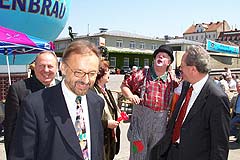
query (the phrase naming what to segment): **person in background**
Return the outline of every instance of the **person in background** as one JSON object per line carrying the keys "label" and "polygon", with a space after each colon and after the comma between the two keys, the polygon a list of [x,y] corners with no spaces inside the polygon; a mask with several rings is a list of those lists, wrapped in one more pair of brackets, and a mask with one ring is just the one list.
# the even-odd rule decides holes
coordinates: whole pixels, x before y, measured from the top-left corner
{"label": "person in background", "polygon": [[18,118],[14,136],[10,147],[9,160],[24,160],[28,159],[35,160],[90,160],[103,160],[103,128],[101,120],[104,104],[103,99],[89,89],[93,86],[99,69],[100,53],[96,46],[88,41],[76,40],[71,43],[64,51],[61,64],[61,70],[64,78],[61,82],[55,86],[47,88],[31,94],[23,100]]}
{"label": "person in background", "polygon": [[231,75],[230,75],[226,77],[226,81],[227,80],[230,92],[235,92],[237,90],[236,87],[236,82],[232,77]]}
{"label": "person in background", "polygon": [[240,81],[239,76],[235,74],[232,74],[233,79],[237,82]]}
{"label": "person in background", "polygon": [[182,79],[181,74],[180,66],[178,66],[175,70],[175,75],[178,82],[181,82]]}
{"label": "person in background", "polygon": [[240,97],[239,99],[240,93],[240,81],[238,81],[237,84],[237,90],[238,94],[234,96],[233,97],[231,100],[230,107],[232,110],[232,118],[230,124],[230,136],[234,136],[237,137],[237,135],[238,135],[240,131],[237,126],[238,123],[240,126]]}
{"label": "person in background", "polygon": [[165,133],[167,122],[167,117],[168,117],[171,94],[173,94],[173,91],[177,84],[173,81],[172,77],[173,76],[169,74],[168,69],[171,64],[174,60],[173,51],[171,47],[167,45],[162,45],[154,51],[153,55],[154,63],[152,67],[148,67],[144,68],[133,74],[122,82],[121,88],[123,95],[127,98],[134,104],[133,109],[130,126],[128,132],[128,139],[130,142],[130,160],[147,160],[149,157],[150,151],[155,144],[160,140]]}
{"label": "person in background", "polygon": [[209,63],[209,54],[202,46],[190,46],[185,52],[181,61],[181,65],[182,77],[184,81],[182,86],[182,90],[171,118],[169,121],[166,133],[163,137],[154,147],[151,152],[151,156],[150,160],[223,160],[227,160],[228,156],[229,148],[228,142],[229,138],[230,114],[229,109],[229,101],[227,96],[214,82],[209,76],[208,74],[210,70]]}
{"label": "person in background", "polygon": [[220,87],[221,87],[221,85],[218,77],[216,76],[214,76],[213,79],[216,85]]}
{"label": "person in background", "polygon": [[7,157],[8,157],[9,150],[10,144],[12,140],[14,131],[15,129],[17,117],[23,100],[26,96],[43,88],[52,86],[59,82],[59,81],[55,79],[56,72],[58,71],[57,63],[57,59],[56,54],[50,51],[42,51],[36,56],[35,60],[35,64],[33,68],[35,74],[33,74],[30,78],[18,81],[18,82],[12,84],[9,88],[5,104],[5,110],[4,131],[4,141],[6,153]]}
{"label": "person in background", "polygon": [[119,122],[117,121],[120,114],[120,110],[116,103],[112,93],[109,89],[106,88],[106,85],[109,81],[110,72],[109,67],[109,62],[106,60],[102,59],[100,62],[100,68],[97,76],[96,79],[93,90],[104,99],[105,103],[105,106],[103,112],[102,118],[102,122],[104,129],[104,160],[113,160],[115,155],[118,154],[120,147],[120,133]]}
{"label": "person in background", "polygon": [[222,73],[226,76],[224,77],[231,76],[232,75],[231,71],[228,67],[224,67],[224,73]]}
{"label": "person in background", "polygon": [[224,92],[228,95],[230,91],[229,88],[228,82],[226,81],[226,77],[223,73],[219,78],[220,86]]}
{"label": "person in background", "polygon": [[136,66],[132,66],[131,74],[136,73],[138,71],[138,67]]}
{"label": "person in background", "polygon": [[30,73],[29,77],[31,77],[35,76],[34,70],[35,66],[35,61],[33,61],[29,66]]}

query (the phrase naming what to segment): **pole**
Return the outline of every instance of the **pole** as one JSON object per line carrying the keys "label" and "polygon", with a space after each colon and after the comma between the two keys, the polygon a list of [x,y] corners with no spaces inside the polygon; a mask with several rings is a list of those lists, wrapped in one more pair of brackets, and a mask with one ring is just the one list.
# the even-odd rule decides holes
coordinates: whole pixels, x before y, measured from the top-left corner
{"label": "pole", "polygon": [[8,54],[6,54],[6,60],[8,73],[9,83],[9,85],[11,85],[11,81],[10,68],[9,63]]}

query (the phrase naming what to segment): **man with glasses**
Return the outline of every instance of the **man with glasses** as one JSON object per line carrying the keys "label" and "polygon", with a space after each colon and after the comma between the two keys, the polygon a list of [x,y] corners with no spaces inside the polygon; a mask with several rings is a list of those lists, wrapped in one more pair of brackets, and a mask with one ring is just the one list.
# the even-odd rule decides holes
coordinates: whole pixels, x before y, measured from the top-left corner
{"label": "man with glasses", "polygon": [[229,103],[228,98],[221,88],[216,85],[214,81],[210,78],[208,74],[210,70],[209,61],[210,57],[208,52],[202,46],[190,46],[185,52],[181,61],[181,69],[182,77],[184,81],[181,93],[171,118],[169,121],[166,133],[160,141],[154,147],[151,152],[151,160],[227,160],[229,148],[228,144],[229,136],[229,126],[230,122]]}
{"label": "man with glasses", "polygon": [[[104,103],[103,99],[90,90],[88,89],[93,86],[99,69],[100,55],[99,51],[92,43],[85,41],[74,41],[65,49],[62,59],[61,70],[64,78],[62,82],[55,86],[35,93],[27,97],[23,102],[19,117],[17,123],[16,132],[10,151],[10,160],[31,159],[39,159],[56,160],[61,159],[65,160],[69,159],[74,160],[99,160],[103,159],[103,129],[101,120]],[[84,125],[84,129],[80,128]],[[84,133],[85,134],[79,134],[79,132]],[[82,146],[84,142],[84,149]]]}

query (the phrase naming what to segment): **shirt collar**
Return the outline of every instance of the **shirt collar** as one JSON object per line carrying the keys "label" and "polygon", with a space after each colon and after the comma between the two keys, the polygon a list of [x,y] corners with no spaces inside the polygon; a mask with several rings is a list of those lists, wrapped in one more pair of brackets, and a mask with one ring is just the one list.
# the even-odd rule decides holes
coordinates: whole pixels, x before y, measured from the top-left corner
{"label": "shirt collar", "polygon": [[209,76],[208,74],[205,76],[199,81],[192,85],[193,87],[193,91],[199,93],[200,93],[200,92],[207,80]]}
{"label": "shirt collar", "polygon": [[156,80],[160,80],[160,79],[164,82],[168,81],[167,80],[168,74],[167,70],[163,75],[159,76],[157,76],[157,75],[153,67],[153,65],[150,69],[151,77],[154,81]]}
{"label": "shirt collar", "polygon": [[53,79],[49,86],[46,86],[39,81],[35,75],[33,75],[33,77],[40,86],[42,86],[42,88],[51,87],[55,85],[56,85],[56,83],[55,79]]}

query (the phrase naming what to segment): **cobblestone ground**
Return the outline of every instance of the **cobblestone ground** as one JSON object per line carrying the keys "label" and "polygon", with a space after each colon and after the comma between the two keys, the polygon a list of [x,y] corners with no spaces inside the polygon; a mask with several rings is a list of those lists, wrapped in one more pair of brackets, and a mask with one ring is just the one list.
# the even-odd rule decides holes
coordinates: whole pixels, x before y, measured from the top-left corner
{"label": "cobblestone ground", "polygon": [[[118,155],[116,155],[114,160],[129,160],[129,143],[126,136],[127,130],[129,126],[129,123],[122,123],[120,124],[121,132],[121,144],[120,151]],[[229,145],[230,145],[229,156],[228,160],[239,160],[240,154],[240,144],[235,143],[233,138],[230,138]],[[120,91],[120,85],[123,79],[123,75],[110,75],[110,81],[108,85],[107,86],[109,89],[117,91]],[[4,140],[2,136],[0,138],[0,160],[6,160],[4,146],[3,142]]]}

